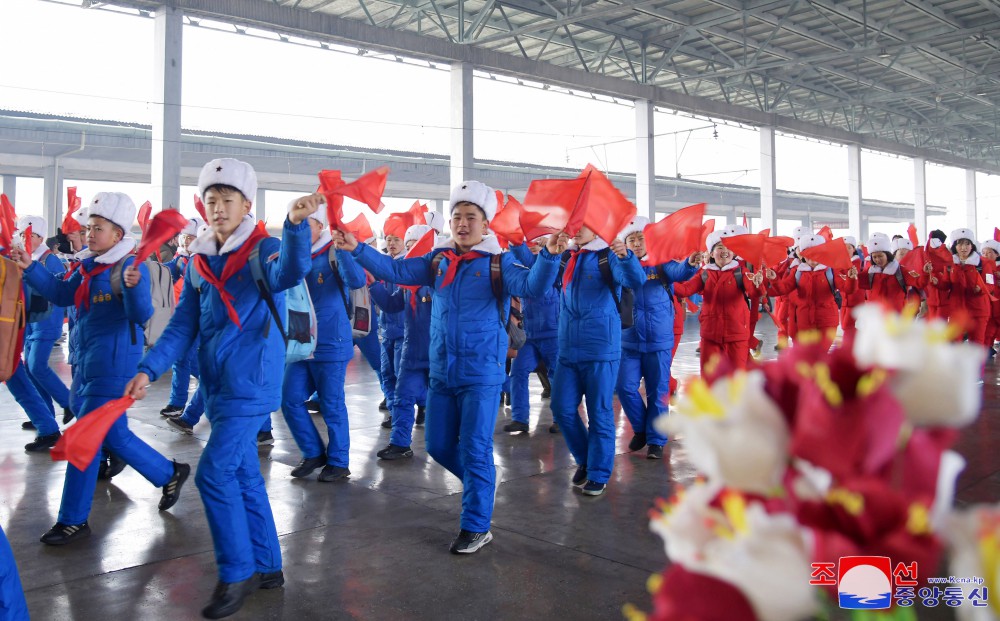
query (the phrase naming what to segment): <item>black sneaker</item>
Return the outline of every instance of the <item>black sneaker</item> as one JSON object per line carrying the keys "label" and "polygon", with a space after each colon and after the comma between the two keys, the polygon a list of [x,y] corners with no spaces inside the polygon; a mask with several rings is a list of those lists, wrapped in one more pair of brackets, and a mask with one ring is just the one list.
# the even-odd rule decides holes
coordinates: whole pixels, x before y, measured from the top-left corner
{"label": "black sneaker", "polygon": [[313,414],[317,414],[321,412],[320,402],[313,400],[307,400],[304,404],[306,410]]}
{"label": "black sneaker", "polygon": [[258,432],[256,441],[258,446],[269,446],[274,444],[274,438],[271,431],[262,431]]}
{"label": "black sneaker", "polygon": [[64,425],[68,424],[75,418],[75,414],[71,411],[69,407],[63,408],[63,413],[62,422]]}
{"label": "black sneaker", "polygon": [[182,418],[180,416],[175,418],[167,418],[167,423],[172,427],[184,433],[188,434],[193,435],[193,426]]}
{"label": "black sneaker", "polygon": [[395,445],[390,443],[387,447],[377,452],[377,458],[385,460],[395,460],[405,458],[409,458],[413,456],[413,452],[410,447],[406,447]]}
{"label": "black sneaker", "polygon": [[326,465],[326,455],[322,455],[317,457],[303,458],[291,472],[291,476],[295,478],[302,478],[308,476],[318,468]]}
{"label": "black sneaker", "polygon": [[560,433],[560,429],[558,423],[554,422],[549,426],[549,433],[556,434],[556,433]]}
{"label": "black sneaker", "polygon": [[274,589],[283,586],[285,581],[282,570],[279,570],[274,572],[258,573],[259,579],[259,589]]}
{"label": "black sneaker", "polygon": [[190,464],[174,462],[174,474],[168,482],[163,488],[163,493],[158,505],[159,511],[164,511],[169,509],[177,503],[183,485],[189,477],[191,470]]}
{"label": "black sneaker", "polygon": [[391,415],[387,415],[381,424],[381,427],[385,429],[391,429],[392,427],[392,419]]}
{"label": "black sneaker", "polygon": [[104,480],[110,480],[115,476],[123,471],[127,464],[126,464],[125,460],[112,453],[110,453],[107,459],[102,458],[102,468],[99,469],[99,479]]}
{"label": "black sneaker", "polygon": [[572,478],[572,485],[576,486],[580,486],[584,485],[587,481],[587,472],[585,466],[578,466]]}
{"label": "black sneaker", "polygon": [[462,529],[450,547],[450,552],[454,554],[471,554],[476,552],[484,546],[492,541],[493,537],[491,532],[479,533],[472,532]]}
{"label": "black sneaker", "polygon": [[389,410],[387,403],[387,400],[384,398],[379,405],[378,408],[380,411],[384,411],[388,412]]}
{"label": "black sneaker", "polygon": [[510,406],[511,404],[511,400],[510,393],[504,392],[502,394],[502,400],[504,405],[506,406]]}
{"label": "black sneaker", "polygon": [[635,433],[628,446],[629,451],[635,452],[643,448],[647,444],[646,437],[646,433]]}
{"label": "black sneaker", "polygon": [[57,431],[55,433],[43,436],[37,436],[35,440],[25,445],[24,448],[26,452],[42,452],[47,451],[56,444],[61,436],[61,432]]}
{"label": "black sneaker", "polygon": [[425,411],[425,406],[417,406],[417,411],[415,421],[415,425],[423,425],[425,421],[426,412]]}
{"label": "black sneaker", "polygon": [[647,452],[647,459],[656,460],[663,458],[663,451],[664,447],[661,445],[649,445]]}
{"label": "black sneaker", "polygon": [[606,487],[606,483],[599,483],[588,480],[582,489],[582,494],[590,496],[598,496],[604,493]]}
{"label": "black sneaker", "polygon": [[160,415],[164,417],[170,417],[171,414],[180,413],[184,411],[184,406],[179,406],[168,404],[167,406],[160,410]]}
{"label": "black sneaker", "polygon": [[345,467],[338,467],[330,465],[326,465],[318,476],[318,481],[323,482],[333,482],[347,479],[351,473],[349,469]]}
{"label": "black sneaker", "polygon": [[548,388],[544,388],[541,394],[541,398],[544,399],[550,399],[551,397],[551,389],[550,387]]}
{"label": "black sneaker", "polygon": [[502,430],[508,433],[525,433],[529,432],[529,424],[519,421],[513,421],[505,425]]}
{"label": "black sneaker", "polygon": [[67,525],[58,521],[54,526],[41,537],[40,541],[45,544],[54,546],[65,545],[87,537],[92,533],[87,522],[76,525]]}
{"label": "black sneaker", "polygon": [[29,420],[30,421],[27,421],[23,422],[21,426],[22,430],[35,431],[36,429],[35,425]]}
{"label": "black sneaker", "polygon": [[210,619],[220,619],[236,613],[242,606],[246,598],[260,587],[262,575],[255,573],[249,578],[239,582],[230,583],[218,582],[209,603],[202,611],[203,616]]}

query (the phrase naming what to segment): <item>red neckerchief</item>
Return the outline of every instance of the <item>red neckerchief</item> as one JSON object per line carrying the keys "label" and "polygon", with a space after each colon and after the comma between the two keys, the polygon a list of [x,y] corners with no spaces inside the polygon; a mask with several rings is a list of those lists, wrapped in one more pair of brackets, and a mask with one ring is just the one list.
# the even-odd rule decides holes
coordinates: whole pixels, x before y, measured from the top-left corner
{"label": "red neckerchief", "polygon": [[479,251],[469,251],[459,256],[454,250],[447,250],[441,253],[449,262],[444,278],[442,282],[441,288],[447,287],[455,278],[459,264],[463,262],[476,259],[487,255]]}
{"label": "red neckerchief", "polygon": [[234,296],[225,289],[226,281],[246,265],[250,254],[259,241],[269,237],[260,222],[249,237],[238,250],[230,253],[223,269],[221,277],[216,277],[204,256],[199,254],[194,256],[194,267],[204,280],[216,288],[222,300],[226,307],[229,318],[238,328],[242,328],[238,313],[232,303]]}
{"label": "red neckerchief", "polygon": [[93,277],[112,268],[115,264],[108,264],[100,265],[96,263],[92,265],[99,266],[87,271],[81,262],[79,270],[83,277],[83,280],[76,290],[74,296],[74,303],[77,308],[89,309],[90,303],[90,287]]}
{"label": "red neckerchief", "polygon": [[588,250],[580,249],[581,250],[571,251],[567,265],[563,275],[563,289],[565,290],[569,285],[572,279],[572,277],[578,258],[581,254],[589,252]]}

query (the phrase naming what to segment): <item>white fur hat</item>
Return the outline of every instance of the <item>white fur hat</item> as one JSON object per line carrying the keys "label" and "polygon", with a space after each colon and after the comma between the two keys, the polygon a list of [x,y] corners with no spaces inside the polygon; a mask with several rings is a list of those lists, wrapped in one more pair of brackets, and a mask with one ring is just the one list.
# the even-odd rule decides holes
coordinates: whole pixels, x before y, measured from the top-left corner
{"label": "white fur hat", "polygon": [[199,175],[198,184],[199,195],[204,199],[206,188],[219,184],[234,187],[242,193],[245,199],[251,202],[255,201],[258,186],[256,173],[250,164],[231,158],[219,158],[211,161],[204,165]]}
{"label": "white fur hat", "polygon": [[418,241],[429,231],[433,228],[428,225],[423,225],[417,224],[409,227],[404,234],[404,243],[411,241],[409,240]]}
{"label": "white fur hat", "polygon": [[991,249],[999,255],[1000,255],[1000,242],[992,239],[988,239],[981,242],[980,249],[984,249],[987,248]]}
{"label": "white fur hat", "polygon": [[894,254],[898,249],[903,248],[909,250],[913,250],[913,244],[909,239],[905,238],[898,238],[891,241],[891,249]]}
{"label": "white fur hat", "polygon": [[974,232],[968,228],[960,228],[952,231],[948,239],[954,244],[963,239],[967,240],[974,244],[976,243],[976,237]]}
{"label": "white fur hat", "polygon": [[444,215],[436,211],[429,211],[424,214],[426,224],[429,226],[439,233],[439,234],[443,232],[445,221]]}
{"label": "white fur hat", "polygon": [[492,220],[496,214],[497,208],[497,200],[495,191],[493,189],[479,181],[464,181],[452,189],[450,197],[450,207],[449,212],[453,211],[456,205],[461,202],[468,202],[478,206],[485,212],[487,222]]}
{"label": "white fur hat", "polygon": [[650,220],[647,217],[636,215],[630,224],[623,229],[619,236],[624,241],[631,234],[643,231],[645,227],[650,224]]}
{"label": "white fur hat", "polygon": [[750,232],[748,228],[742,225],[738,224],[729,224],[722,229],[728,234],[725,236],[733,236],[749,234]]}
{"label": "white fur hat", "polygon": [[190,219],[189,218],[187,225],[182,229],[181,234],[188,235],[197,236],[201,228],[205,226],[205,222],[199,217],[195,217]]}
{"label": "white fur hat", "polygon": [[798,239],[798,246],[799,250],[803,250],[824,244],[826,243],[826,239],[820,236],[813,234],[806,234]]}
{"label": "white fur hat", "polygon": [[17,232],[22,233],[30,226],[32,229],[33,234],[37,234],[44,238],[47,234],[47,223],[45,219],[39,216],[27,215],[29,216],[22,216],[18,218],[15,227]]}
{"label": "white fur hat", "polygon": [[893,252],[892,243],[889,237],[883,234],[876,233],[872,236],[867,243],[867,247],[869,254],[876,252],[884,252],[891,255]]}
{"label": "white fur hat", "polygon": [[706,241],[706,247],[709,252],[713,251],[714,246],[718,244],[723,238],[731,236],[724,229],[714,231],[707,236]]}
{"label": "white fur hat", "polygon": [[97,216],[108,220],[123,229],[128,237],[136,217],[137,210],[132,200],[126,194],[118,192],[103,192],[97,194],[90,203],[83,206],[73,214],[77,221],[86,226],[89,216]]}
{"label": "white fur hat", "polygon": [[858,246],[857,239],[853,236],[844,236],[843,239],[846,245],[847,244],[856,247]]}
{"label": "white fur hat", "polygon": [[812,234],[811,228],[804,226],[798,226],[793,229],[792,237],[797,240],[801,237]]}

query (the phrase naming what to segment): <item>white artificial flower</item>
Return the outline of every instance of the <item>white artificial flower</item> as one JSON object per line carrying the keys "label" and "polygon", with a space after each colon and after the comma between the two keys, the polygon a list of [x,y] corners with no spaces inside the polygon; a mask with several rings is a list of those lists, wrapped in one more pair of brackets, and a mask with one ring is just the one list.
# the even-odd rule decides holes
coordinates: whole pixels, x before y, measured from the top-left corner
{"label": "white artificial flower", "polygon": [[683,435],[685,448],[695,468],[720,485],[758,494],[771,494],[779,487],[788,462],[790,436],[788,427],[778,407],[764,392],[765,377],[761,371],[741,372],[718,380],[710,387],[701,379],[694,380],[669,416],[657,420],[656,427],[670,435]]}
{"label": "white artificial flower", "polygon": [[[980,505],[951,513],[947,521],[947,526],[940,531],[947,541],[949,548],[949,574],[963,578],[983,578],[983,585],[971,584],[947,585],[961,587],[967,599],[973,589],[985,587],[991,596],[1000,591],[1000,504],[990,505]],[[1000,610],[994,596],[988,599],[989,607],[973,607],[967,604],[954,608],[958,621],[994,621],[1000,617]]]}

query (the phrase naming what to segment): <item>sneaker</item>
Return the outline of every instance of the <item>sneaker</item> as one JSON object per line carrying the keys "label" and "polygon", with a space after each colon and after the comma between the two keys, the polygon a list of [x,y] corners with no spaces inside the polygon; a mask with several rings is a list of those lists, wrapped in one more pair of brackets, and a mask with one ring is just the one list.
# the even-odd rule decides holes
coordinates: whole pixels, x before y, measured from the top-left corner
{"label": "sneaker", "polygon": [[695,351],[696,353],[700,353],[701,352],[701,348],[702,347],[698,346]]}
{"label": "sneaker", "polygon": [[525,433],[529,432],[529,427],[528,423],[523,422],[519,421],[513,421],[503,426],[503,431],[510,433]]}
{"label": "sneaker", "polygon": [[536,374],[543,388],[541,395],[541,399],[546,399],[550,398],[551,394],[551,384],[548,375],[547,371],[537,370]]}
{"label": "sneaker", "polygon": [[349,469],[345,467],[338,467],[330,465],[326,465],[318,476],[318,480],[321,482],[333,482],[347,479],[351,473]]}
{"label": "sneaker", "polygon": [[301,478],[309,476],[312,472],[326,464],[326,455],[321,455],[317,457],[303,458],[291,472],[291,476],[295,478]]}
{"label": "sneaker", "polygon": [[25,445],[24,448],[26,452],[40,452],[47,451],[56,444],[61,436],[61,432],[57,431],[55,433],[43,436],[37,436],[35,440]]}
{"label": "sneaker", "polygon": [[423,425],[425,421],[426,414],[426,410],[425,406],[418,406],[415,421],[415,425]]}
{"label": "sneaker", "polygon": [[606,483],[599,483],[588,480],[582,489],[582,494],[590,496],[598,496],[604,493],[606,487]]}
{"label": "sneaker", "polygon": [[35,425],[29,420],[30,421],[27,421],[23,422],[21,426],[22,430],[35,431],[36,429]]}
{"label": "sneaker", "polygon": [[210,602],[202,611],[203,616],[210,619],[220,619],[236,613],[242,606],[246,598],[260,587],[262,575],[255,573],[249,578],[240,582],[228,583],[219,581],[212,595]]}
{"label": "sneaker", "polygon": [[553,434],[561,432],[558,423],[554,422],[549,426],[548,432]]}
{"label": "sneaker", "polygon": [[184,409],[184,405],[180,406],[169,404],[167,406],[160,410],[160,415],[164,417],[170,417],[171,414],[182,413]]}
{"label": "sneaker", "polygon": [[763,345],[763,341],[759,340],[757,346],[753,350],[753,357],[758,360],[762,354]]}
{"label": "sneaker", "polygon": [[387,399],[384,398],[379,405],[378,408],[380,411],[384,411],[388,412],[389,410],[387,403]]}
{"label": "sneaker", "polygon": [[158,505],[159,511],[166,511],[177,503],[183,485],[189,477],[191,470],[190,464],[174,462],[174,472],[171,478],[163,488],[163,493]]}
{"label": "sneaker", "polygon": [[106,480],[110,480],[115,476],[121,473],[127,465],[125,460],[110,452],[107,462],[107,467],[104,472],[104,476],[102,478],[99,471],[99,478]]}
{"label": "sneaker", "polygon": [[384,419],[381,424],[381,427],[385,429],[391,429],[392,427],[392,419],[391,415],[387,415]]}
{"label": "sneaker", "polygon": [[491,532],[479,533],[472,532],[462,529],[450,547],[450,552],[454,554],[471,554],[476,552],[484,546],[492,541],[493,537]]}
{"label": "sneaker", "polygon": [[413,456],[413,452],[410,447],[406,447],[392,444],[390,443],[387,447],[377,452],[377,458],[385,460],[393,460],[405,458],[409,458]]}
{"label": "sneaker", "polygon": [[511,404],[511,397],[510,393],[504,392],[502,394],[503,402],[504,406],[510,406]]}
{"label": "sneaker", "polygon": [[541,394],[541,398],[544,399],[550,399],[551,395],[551,388],[544,388]]}
{"label": "sneaker", "polygon": [[572,485],[576,486],[580,486],[584,485],[587,481],[587,474],[585,466],[578,466],[572,478]]}
{"label": "sneaker", "polygon": [[312,414],[316,414],[320,413],[321,409],[319,402],[314,400],[307,400],[304,404],[305,408]]}
{"label": "sneaker", "polygon": [[58,521],[54,526],[41,537],[40,541],[45,544],[54,546],[65,545],[87,537],[92,533],[87,522],[76,525],[67,525]]}
{"label": "sneaker", "polygon": [[629,451],[635,452],[643,448],[647,444],[646,439],[646,433],[635,433],[628,446]]}
{"label": "sneaker", "polygon": [[167,418],[168,425],[184,433],[193,435],[193,426],[182,418],[180,416],[175,418]]}
{"label": "sneaker", "polygon": [[661,445],[649,445],[647,452],[647,459],[656,460],[663,458],[664,447]]}
{"label": "sneaker", "polygon": [[274,589],[283,586],[285,581],[282,570],[279,570],[274,572],[258,573],[260,583],[259,584],[259,589]]}
{"label": "sneaker", "polygon": [[71,411],[69,407],[65,407],[63,410],[63,414],[62,421],[63,425],[69,424],[75,417],[75,414]]}
{"label": "sneaker", "polygon": [[258,446],[269,446],[274,444],[274,438],[271,431],[262,431],[258,432],[256,441]]}

